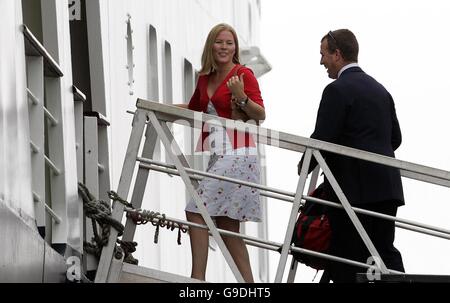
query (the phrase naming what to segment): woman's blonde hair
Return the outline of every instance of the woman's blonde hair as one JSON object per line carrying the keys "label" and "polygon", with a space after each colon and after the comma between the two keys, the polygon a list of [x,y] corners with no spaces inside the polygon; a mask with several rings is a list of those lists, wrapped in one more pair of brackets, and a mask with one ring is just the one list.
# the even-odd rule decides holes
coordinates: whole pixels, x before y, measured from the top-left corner
{"label": "woman's blonde hair", "polygon": [[202,57],[201,59],[202,67],[199,73],[202,74],[208,74],[216,70],[217,70],[217,65],[214,59],[213,52],[213,47],[216,39],[220,32],[225,31],[225,30],[231,32],[233,36],[235,44],[235,53],[232,60],[234,64],[240,64],[239,55],[239,44],[237,35],[234,29],[229,25],[224,23],[220,23],[213,27],[210,31],[207,37],[203,51]]}

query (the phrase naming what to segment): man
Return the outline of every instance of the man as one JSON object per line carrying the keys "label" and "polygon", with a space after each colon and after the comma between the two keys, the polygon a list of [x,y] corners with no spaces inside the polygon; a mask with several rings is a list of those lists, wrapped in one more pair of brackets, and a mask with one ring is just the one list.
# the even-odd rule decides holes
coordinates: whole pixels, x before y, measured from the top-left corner
{"label": "man", "polygon": [[[316,125],[311,138],[394,157],[394,151],[401,145],[401,133],[392,97],[382,85],[365,73],[357,64],[359,47],[356,38],[352,32],[346,29],[341,29],[330,32],[322,38],[320,50],[321,56],[320,64],[325,66],[329,77],[335,80],[324,89],[317,116]],[[322,153],[330,169],[351,205],[361,208],[396,216],[398,206],[404,205],[403,191],[399,170],[373,163],[330,153]],[[331,242],[331,254],[365,263],[370,254],[345,211],[333,208],[329,212],[330,223],[333,232]],[[394,222],[367,216],[357,215],[384,262],[389,269],[404,271],[401,255],[394,245],[395,226]],[[355,282],[356,273],[365,271],[365,269],[331,261],[326,271],[334,282]],[[329,199],[338,202],[337,196],[326,179],[324,190]],[[317,162],[313,161],[310,166],[310,171],[314,168]],[[302,161],[299,165],[300,172]]]}

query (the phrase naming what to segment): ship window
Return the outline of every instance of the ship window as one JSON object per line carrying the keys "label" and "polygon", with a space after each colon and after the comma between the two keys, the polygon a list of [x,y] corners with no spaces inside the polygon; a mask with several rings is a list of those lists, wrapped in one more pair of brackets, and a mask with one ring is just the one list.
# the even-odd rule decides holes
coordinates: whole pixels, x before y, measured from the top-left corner
{"label": "ship window", "polygon": [[[172,52],[171,45],[168,41],[164,41],[163,56],[163,104],[173,104],[172,81],[173,81],[172,76]],[[170,156],[167,151],[165,154],[165,162],[172,164]],[[173,125],[169,125],[170,129],[174,132]],[[177,137],[175,133],[175,140]]]}
{"label": "ship window", "polygon": [[[183,103],[188,104],[192,95],[194,91],[194,76],[193,67],[191,63],[185,58],[183,61]],[[193,145],[194,137],[194,128],[188,127],[184,127],[184,153],[187,155],[193,155],[194,149],[194,143]],[[195,161],[190,165],[195,167]]]}
{"label": "ship window", "polygon": [[[197,143],[197,139],[200,134],[200,130],[188,126],[184,128],[184,151],[186,158],[189,162],[190,166],[198,170],[203,170],[203,154],[196,155],[194,151]],[[185,59],[183,61],[183,103],[188,104],[192,95],[194,91],[196,80],[196,76],[198,73],[194,71],[193,66],[189,60]],[[189,193],[186,190],[186,204],[192,199]]]}
{"label": "ship window", "polygon": [[173,102],[172,83],[172,51],[171,46],[169,42],[165,41],[164,44],[164,58],[163,81],[163,103],[168,104],[172,104]]}
{"label": "ship window", "polygon": [[189,103],[189,102],[194,90],[194,78],[193,67],[191,63],[186,59],[184,59],[184,65],[183,72],[184,70],[183,89],[183,100],[185,104]]}
{"label": "ship window", "polygon": [[159,84],[158,67],[158,57],[157,36],[155,27],[150,24],[149,31],[149,73],[148,77],[149,81],[148,86],[148,96],[149,100],[154,101],[159,101],[159,89],[158,82]]}
{"label": "ship window", "polygon": [[131,16],[129,13],[127,16],[127,32],[126,36],[127,44],[127,65],[126,67],[128,71],[128,78],[129,94],[132,95],[134,94],[133,88],[134,80],[134,68],[135,66],[133,56],[134,49],[133,40],[132,33],[133,35],[133,30],[131,24]]}
{"label": "ship window", "polygon": [[[159,102],[160,97],[159,88],[159,76],[158,57],[159,53],[158,42],[158,38],[156,29],[153,25],[149,25],[149,48],[148,57],[149,55],[148,64],[148,81],[147,90],[148,100],[156,102]],[[159,140],[157,140],[153,156],[155,160],[161,160],[161,144]]]}

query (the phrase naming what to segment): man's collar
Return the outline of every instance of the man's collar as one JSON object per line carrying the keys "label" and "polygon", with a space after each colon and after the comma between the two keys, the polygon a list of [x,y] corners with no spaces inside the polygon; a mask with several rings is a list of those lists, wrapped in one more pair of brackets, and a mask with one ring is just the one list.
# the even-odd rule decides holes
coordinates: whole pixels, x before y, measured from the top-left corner
{"label": "man's collar", "polygon": [[358,63],[354,62],[355,63],[351,63],[346,65],[342,67],[338,73],[338,79],[342,73],[346,70],[353,67],[359,67]]}

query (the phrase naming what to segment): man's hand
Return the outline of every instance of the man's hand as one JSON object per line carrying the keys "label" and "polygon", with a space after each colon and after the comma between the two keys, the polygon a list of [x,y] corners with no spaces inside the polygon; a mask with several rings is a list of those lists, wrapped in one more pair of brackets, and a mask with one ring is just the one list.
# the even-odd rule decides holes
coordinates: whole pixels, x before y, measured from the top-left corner
{"label": "man's hand", "polygon": [[[310,162],[307,174],[310,174],[318,165],[317,160],[312,157],[311,162]],[[299,176],[300,176],[303,163],[303,155],[302,157],[298,164],[297,168],[297,172]],[[322,174],[323,176],[323,171]]]}
{"label": "man's hand", "polygon": [[298,171],[297,172],[300,177],[300,175],[303,162],[303,158],[299,161],[297,169]]}

